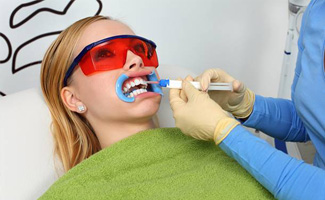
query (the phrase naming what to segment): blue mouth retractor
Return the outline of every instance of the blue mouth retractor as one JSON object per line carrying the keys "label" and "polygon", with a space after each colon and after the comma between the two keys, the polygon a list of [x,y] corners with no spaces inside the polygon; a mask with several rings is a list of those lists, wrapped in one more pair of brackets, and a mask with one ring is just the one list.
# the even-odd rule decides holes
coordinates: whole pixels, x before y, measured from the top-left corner
{"label": "blue mouth retractor", "polygon": [[[157,84],[152,84],[151,87],[153,92],[159,93],[159,94],[163,96],[163,92],[161,87]],[[158,79],[155,71],[152,71],[152,73],[148,75],[147,76],[149,81],[159,81]]]}
{"label": "blue mouth retractor", "polygon": [[135,98],[133,97],[127,97],[123,94],[122,89],[123,89],[122,86],[125,80],[126,80],[130,77],[126,76],[128,75],[122,74],[117,80],[115,89],[116,91],[117,96],[123,101],[128,102],[130,103],[135,101]]}
{"label": "blue mouth retractor", "polygon": [[[127,75],[123,74],[117,79],[116,84],[116,88],[115,86],[116,93],[119,98],[120,99],[125,102],[131,103],[135,101],[135,97],[128,97],[123,94],[123,89],[122,87],[124,82],[129,78]],[[155,92],[163,96],[163,93],[161,87],[157,84],[155,85],[151,85],[152,91],[153,92]],[[147,75],[149,81],[158,81],[157,75],[156,74],[154,70],[151,74]]]}

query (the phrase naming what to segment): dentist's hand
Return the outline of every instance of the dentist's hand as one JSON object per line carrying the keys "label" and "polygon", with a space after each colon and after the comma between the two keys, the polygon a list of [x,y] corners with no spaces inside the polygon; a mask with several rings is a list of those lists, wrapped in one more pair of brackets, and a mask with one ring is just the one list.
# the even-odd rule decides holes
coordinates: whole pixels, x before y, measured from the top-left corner
{"label": "dentist's hand", "polygon": [[202,91],[206,91],[210,83],[210,82],[229,83],[233,83],[233,92],[227,91],[207,91],[211,98],[216,102],[225,110],[232,113],[235,117],[240,118],[245,118],[249,117],[252,111],[255,100],[255,94],[250,90],[241,82],[235,79],[229,75],[224,71],[220,69],[209,69],[199,76],[195,78],[195,81],[199,81],[201,85]]}
{"label": "dentist's hand", "polygon": [[200,92],[195,88],[188,81],[184,80],[182,90],[176,89],[170,89],[170,102],[173,113],[176,123],[176,127],[180,128],[183,133],[187,135],[191,136],[197,139],[206,140],[214,140],[216,144],[219,144],[230,132],[233,128],[239,124],[238,121],[230,117],[228,113],[223,110],[218,104],[211,100],[208,94],[204,92]]}

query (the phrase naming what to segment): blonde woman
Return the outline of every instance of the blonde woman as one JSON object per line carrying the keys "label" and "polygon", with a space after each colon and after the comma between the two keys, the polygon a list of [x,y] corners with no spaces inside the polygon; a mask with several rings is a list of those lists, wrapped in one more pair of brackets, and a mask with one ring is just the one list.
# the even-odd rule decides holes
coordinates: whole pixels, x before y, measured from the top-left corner
{"label": "blonde woman", "polygon": [[42,62],[41,77],[41,84],[44,96],[52,115],[52,129],[55,145],[55,152],[61,160],[66,172],[40,199],[118,199],[131,198],[164,199],[168,198],[197,199],[249,199],[273,198],[272,196],[238,165],[211,142],[207,143],[195,140],[182,134],[178,128],[157,128],[153,119],[158,110],[161,99],[161,92],[158,87],[146,85],[144,81],[148,80],[157,79],[158,58],[156,52],[156,45],[151,41],[136,35],[128,26],[118,21],[102,16],[96,16],[83,19],[75,23],[62,32],[49,48]]}

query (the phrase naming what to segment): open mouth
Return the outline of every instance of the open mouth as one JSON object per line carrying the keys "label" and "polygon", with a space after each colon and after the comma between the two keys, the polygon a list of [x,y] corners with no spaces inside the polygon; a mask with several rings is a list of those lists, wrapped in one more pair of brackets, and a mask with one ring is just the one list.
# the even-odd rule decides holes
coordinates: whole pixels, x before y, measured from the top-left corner
{"label": "open mouth", "polygon": [[162,96],[164,95],[160,86],[156,84],[147,84],[146,81],[158,81],[158,79],[157,75],[155,71],[143,71],[141,72],[135,72],[130,75],[122,74],[119,77],[116,82],[115,90],[118,97],[120,99],[125,102],[131,103],[135,101],[135,97],[137,97],[137,96],[145,93],[149,95],[153,95],[158,94]]}
{"label": "open mouth", "polygon": [[125,96],[129,98],[132,97],[134,97],[140,94],[148,92],[151,92],[151,86],[144,82],[148,80],[147,76],[140,76],[138,77],[131,77],[124,81],[123,85],[122,86],[122,91]]}

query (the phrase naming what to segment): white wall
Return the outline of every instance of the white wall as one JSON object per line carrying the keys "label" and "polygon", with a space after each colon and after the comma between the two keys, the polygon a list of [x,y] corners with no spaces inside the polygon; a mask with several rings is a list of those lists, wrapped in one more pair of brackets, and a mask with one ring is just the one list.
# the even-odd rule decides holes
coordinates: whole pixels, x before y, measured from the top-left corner
{"label": "white wall", "polygon": [[[193,75],[202,73],[204,69],[214,67],[223,68],[235,77],[243,81],[256,93],[268,96],[277,96],[287,25],[287,0],[279,0],[189,0],[102,0],[103,7],[101,14],[111,16],[126,23],[139,35],[149,38],[156,42],[160,63],[164,65],[175,65],[193,70]],[[9,27],[9,18],[15,8],[23,2],[16,0],[7,1],[2,0],[0,11],[0,32],[6,35],[10,40],[13,50],[26,41],[38,35],[48,32],[57,31],[62,29],[78,19],[95,14],[98,8],[98,3],[94,0],[79,0],[75,2],[64,16],[54,15],[48,12],[41,12],[23,25],[14,29]],[[38,85],[40,64],[35,65],[13,74],[11,71],[13,58],[12,55],[9,61],[0,65],[0,91],[8,94]],[[44,39],[37,41],[21,50],[17,57],[17,67],[33,61],[42,59],[45,49],[56,36],[51,36]],[[60,1],[45,1],[22,9],[15,15],[14,22],[19,22],[38,9],[48,7],[52,9],[63,10],[69,1],[62,0]],[[0,36],[0,60],[4,59],[8,54],[7,45]]]}

